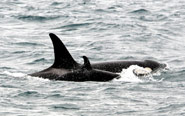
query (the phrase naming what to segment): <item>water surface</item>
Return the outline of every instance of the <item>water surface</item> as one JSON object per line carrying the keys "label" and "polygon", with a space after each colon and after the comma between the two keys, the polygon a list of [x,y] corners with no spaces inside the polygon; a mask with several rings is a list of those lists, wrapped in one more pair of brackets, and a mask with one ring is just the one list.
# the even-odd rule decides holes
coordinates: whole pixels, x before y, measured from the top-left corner
{"label": "water surface", "polygon": [[[131,0],[127,1],[121,0],[111,0],[107,1],[95,0],[41,0],[37,1],[29,0],[25,1],[21,0],[4,0],[0,2],[0,29],[1,33],[0,40],[0,101],[0,115],[7,116],[33,116],[37,115],[42,116],[52,116],[56,115],[71,116],[104,116],[153,115],[159,116],[160,115],[185,115],[185,102],[184,98],[185,94],[185,53],[185,41],[184,37],[185,31],[185,2],[182,0],[173,0],[169,1],[163,0]],[[151,76],[149,80],[140,80],[139,78],[131,76],[130,69],[126,69],[126,73],[122,74],[126,77],[119,81],[103,82],[104,83],[92,82],[84,82],[80,83],[72,82],[54,81],[26,76],[26,74],[38,71],[48,67],[52,64],[54,59],[52,43],[48,35],[51,32],[57,34],[65,44],[74,58],[81,63],[83,62],[80,56],[87,55],[91,62],[95,62],[115,60],[142,60],[149,59],[168,64],[169,70],[159,72]]]}

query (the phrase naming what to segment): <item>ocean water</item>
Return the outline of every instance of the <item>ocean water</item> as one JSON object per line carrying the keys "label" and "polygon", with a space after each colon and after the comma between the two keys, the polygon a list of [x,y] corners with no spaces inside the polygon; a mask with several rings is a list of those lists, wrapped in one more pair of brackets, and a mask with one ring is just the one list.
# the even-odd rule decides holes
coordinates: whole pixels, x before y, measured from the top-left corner
{"label": "ocean water", "polygon": [[[185,34],[185,1],[181,0],[87,0],[40,0],[36,1],[30,0],[1,0],[0,3],[0,93],[0,116],[126,116],[130,115],[175,116],[184,116],[185,114]],[[27,74],[39,71],[48,67],[53,63],[54,57],[52,43],[48,35],[50,33],[54,33],[59,36],[69,50],[72,55],[78,62],[83,63],[81,56],[85,55],[89,58],[91,62],[95,62],[117,60],[143,60],[148,59],[168,64],[168,68],[142,79],[132,74],[132,68],[138,66],[132,66],[127,69],[123,69],[121,73],[122,77],[120,80],[116,80],[109,82],[73,82],[55,81],[27,76]]]}

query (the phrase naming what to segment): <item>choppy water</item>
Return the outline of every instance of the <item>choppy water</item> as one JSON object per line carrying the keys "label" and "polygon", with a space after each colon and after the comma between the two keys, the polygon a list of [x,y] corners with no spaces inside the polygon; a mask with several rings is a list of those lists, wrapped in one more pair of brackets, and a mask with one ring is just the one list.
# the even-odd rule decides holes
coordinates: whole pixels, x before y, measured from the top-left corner
{"label": "choppy water", "polygon": [[[181,0],[105,0],[107,1],[99,0],[40,0],[36,1],[30,0],[2,0],[0,3],[0,92],[0,116],[7,116],[62,116],[105,116],[150,115],[154,116],[163,115],[185,115],[185,53],[185,38],[185,1]],[[80,56],[86,55],[90,58],[91,62],[115,60],[139,60],[150,59],[169,64],[169,70],[160,72],[159,74],[152,75],[149,80],[143,80],[132,76],[129,69],[124,70],[123,74],[126,78],[118,81],[106,82],[101,83],[95,82],[87,82],[77,83],[73,82],[53,81],[26,76],[27,73],[35,72],[50,66],[53,62],[53,50],[51,41],[47,35],[51,32],[57,34],[65,44],[73,56],[77,61],[82,63]]]}

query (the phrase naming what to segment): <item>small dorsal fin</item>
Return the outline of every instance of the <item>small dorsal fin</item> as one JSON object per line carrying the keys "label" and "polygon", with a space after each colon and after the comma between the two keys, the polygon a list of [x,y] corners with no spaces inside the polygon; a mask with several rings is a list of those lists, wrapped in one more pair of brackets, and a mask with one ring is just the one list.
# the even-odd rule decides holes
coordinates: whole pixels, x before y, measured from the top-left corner
{"label": "small dorsal fin", "polygon": [[64,68],[68,69],[73,68],[77,65],[77,62],[73,59],[71,55],[65,46],[62,42],[55,34],[51,33],[49,35],[51,39],[53,44],[55,57],[54,64],[51,66],[54,68]]}
{"label": "small dorsal fin", "polygon": [[86,70],[91,70],[92,68],[89,60],[86,56],[82,56],[84,60],[84,63],[83,68],[88,69]]}

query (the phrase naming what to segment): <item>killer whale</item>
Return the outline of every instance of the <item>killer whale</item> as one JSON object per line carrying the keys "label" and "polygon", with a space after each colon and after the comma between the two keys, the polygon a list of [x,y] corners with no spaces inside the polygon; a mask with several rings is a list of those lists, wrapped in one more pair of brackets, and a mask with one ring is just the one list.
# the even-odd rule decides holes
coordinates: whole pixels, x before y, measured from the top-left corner
{"label": "killer whale", "polygon": [[52,37],[53,35],[54,34],[50,34],[51,39],[53,43],[54,50],[55,56],[55,60],[52,66],[42,71],[31,74],[28,75],[32,76],[39,77],[46,79],[54,80],[69,81],[81,82],[86,81],[96,81],[100,82],[105,81],[109,81],[115,78],[118,78],[119,76],[118,74],[102,70],[94,69],[92,67],[87,57],[83,55],[84,63],[83,65],[79,64],[75,61],[74,60],[62,42],[57,37],[57,39]]}
{"label": "killer whale", "polygon": [[[64,75],[78,69],[82,67],[83,65],[76,62],[71,55],[63,43],[55,34],[51,33],[49,35],[52,41],[54,50],[54,55],[55,59],[53,65],[46,69],[42,70],[42,71],[30,74],[28,75],[45,78],[54,79],[59,75]],[[133,65],[137,65],[145,68],[146,67],[151,68],[152,72],[154,72],[162,68],[166,68],[166,64],[159,63],[155,61],[149,60],[145,60],[143,61],[114,61],[108,62],[92,63],[91,66],[94,69],[98,69],[104,71],[108,71],[114,73],[118,73],[122,71],[122,69],[128,68],[129,66]],[[99,78],[101,78],[100,76]]]}

